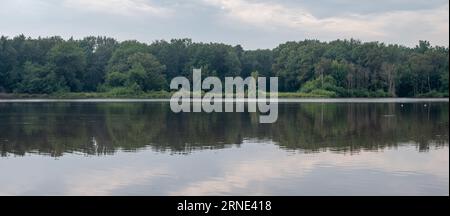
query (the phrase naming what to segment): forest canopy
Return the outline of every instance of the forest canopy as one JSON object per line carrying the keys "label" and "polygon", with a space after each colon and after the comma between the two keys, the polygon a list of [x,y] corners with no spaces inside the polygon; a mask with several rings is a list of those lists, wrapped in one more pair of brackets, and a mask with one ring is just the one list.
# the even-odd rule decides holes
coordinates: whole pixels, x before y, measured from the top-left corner
{"label": "forest canopy", "polygon": [[202,68],[202,76],[217,76],[222,79],[227,76],[239,76],[246,77],[256,74],[263,77],[279,76],[279,91],[284,92],[293,92],[330,97],[418,97],[422,96],[437,97],[448,97],[449,79],[449,47],[432,46],[426,41],[419,41],[417,46],[409,47],[373,42],[363,42],[356,40],[338,40],[327,42],[315,40],[305,40],[297,42],[286,42],[273,49],[245,50],[239,45],[233,46],[220,43],[198,43],[188,39],[173,39],[169,41],[159,40],[149,44],[133,41],[120,42],[112,38],[104,37],[88,37],[81,39],[72,39],[65,40],[58,36],[43,38],[31,38],[22,35],[11,38],[0,36],[0,93],[50,94],[72,92],[117,92],[125,94],[135,94],[163,90],[168,91],[170,80],[177,76],[191,77],[192,68]]}

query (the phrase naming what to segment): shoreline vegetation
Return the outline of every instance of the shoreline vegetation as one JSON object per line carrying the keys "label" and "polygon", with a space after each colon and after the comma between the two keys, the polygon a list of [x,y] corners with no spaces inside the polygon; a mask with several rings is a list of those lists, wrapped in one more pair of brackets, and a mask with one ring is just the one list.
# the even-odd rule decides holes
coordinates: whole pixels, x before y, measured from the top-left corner
{"label": "shoreline vegetation", "polygon": [[354,39],[323,42],[315,40],[292,41],[281,44],[273,49],[244,50],[240,45],[233,46],[221,43],[200,43],[187,39],[158,40],[148,44],[133,40],[119,42],[113,38],[105,37],[86,37],[82,39],[64,39],[58,36],[42,38],[32,38],[21,35],[11,38],[0,36],[0,98],[157,98],[170,98],[174,91],[168,87],[172,79],[181,76],[192,79],[192,69],[201,69],[204,77],[214,76],[222,80],[226,77],[278,77],[279,98],[405,98],[440,98],[449,96],[449,47],[433,46],[427,41],[420,41],[416,47],[407,47],[399,45],[376,42],[362,42]]}
{"label": "shoreline vegetation", "polygon": [[[0,93],[0,100],[23,99],[125,99],[170,99],[174,92],[162,91],[154,91],[152,92],[145,92],[138,94],[112,94],[109,92],[92,92],[70,93],[41,94],[28,94],[14,93],[8,94],[4,93]],[[317,95],[308,93],[296,92],[278,92],[278,98],[293,98],[291,99],[300,98],[342,98],[340,97],[330,97],[322,95]],[[442,95],[422,95],[410,98],[449,98],[448,95]],[[375,95],[367,97],[352,97],[355,98],[400,98],[398,97],[390,97]],[[204,94],[202,92],[202,97]]]}

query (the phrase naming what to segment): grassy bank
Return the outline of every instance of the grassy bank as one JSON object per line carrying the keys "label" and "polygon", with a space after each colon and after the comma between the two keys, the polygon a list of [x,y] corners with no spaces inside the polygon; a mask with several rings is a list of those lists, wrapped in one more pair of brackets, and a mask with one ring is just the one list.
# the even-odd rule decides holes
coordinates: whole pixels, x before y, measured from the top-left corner
{"label": "grassy bank", "polygon": [[[103,99],[110,98],[125,98],[148,99],[170,99],[173,93],[174,92],[160,91],[155,92],[150,92],[135,94],[118,94],[111,92],[103,92],[81,93],[67,93],[45,94],[20,94],[16,93],[6,94],[0,94],[0,99],[80,99],[99,98]],[[304,98],[321,97],[325,97],[325,96],[303,93],[284,93],[279,93],[278,98]]]}
{"label": "grassy bank", "polygon": [[[97,98],[97,99],[120,98],[150,99],[168,99],[172,97],[173,92],[161,91],[154,91],[152,92],[147,92],[131,94],[129,93],[105,92],[94,92],[66,93],[44,94],[30,94],[8,93],[0,93],[0,99],[90,99]],[[279,92],[278,95],[279,98],[333,98],[326,95],[317,94],[300,92]],[[416,98],[444,98],[448,97],[448,94],[439,94],[426,94],[417,96]],[[372,96],[366,96],[360,98],[381,98],[377,94]]]}
{"label": "grassy bank", "polygon": [[116,94],[109,92],[94,92],[66,93],[44,94],[20,94],[16,93],[6,94],[0,94],[0,99],[78,99],[101,98],[134,98],[138,99],[143,98],[159,99],[170,98],[172,94],[171,92],[159,91],[161,92],[152,92],[136,94]]}

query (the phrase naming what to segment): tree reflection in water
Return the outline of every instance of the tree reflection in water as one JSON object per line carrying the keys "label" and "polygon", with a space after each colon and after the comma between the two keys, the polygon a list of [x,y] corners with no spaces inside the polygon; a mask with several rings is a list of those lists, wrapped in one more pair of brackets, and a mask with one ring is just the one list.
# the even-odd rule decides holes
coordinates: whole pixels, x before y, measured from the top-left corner
{"label": "tree reflection in water", "polygon": [[449,135],[448,116],[448,103],[428,103],[426,107],[421,103],[279,103],[279,120],[273,124],[259,124],[257,113],[172,113],[168,102],[131,103],[77,103],[59,102],[57,103],[0,103],[0,147],[2,156],[15,155],[23,155],[27,153],[43,154],[58,157],[71,152],[80,152],[91,155],[114,154],[117,150],[134,151],[149,147],[156,151],[186,154],[201,149],[220,149],[232,145],[240,145],[245,139],[252,139],[273,141],[281,148],[289,150],[299,150],[305,152],[331,151],[356,153],[362,150],[376,151],[388,147],[396,147],[402,143],[413,143],[422,152],[434,147],[448,146]]}

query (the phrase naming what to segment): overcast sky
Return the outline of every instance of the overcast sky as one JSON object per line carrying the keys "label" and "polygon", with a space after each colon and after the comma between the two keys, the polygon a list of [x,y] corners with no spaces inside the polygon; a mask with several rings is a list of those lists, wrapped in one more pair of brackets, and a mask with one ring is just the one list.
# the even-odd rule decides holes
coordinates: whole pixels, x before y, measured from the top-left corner
{"label": "overcast sky", "polygon": [[92,35],[110,36],[120,40],[134,39],[145,42],[151,42],[158,39],[191,38],[195,41],[210,42],[221,42],[233,45],[240,44],[246,49],[273,48],[285,41],[309,39],[330,40],[355,38],[364,41],[378,41],[413,46],[420,40],[429,40],[434,45],[449,46],[449,0],[305,0],[0,0],[0,35],[13,36],[20,34],[33,37],[59,35],[65,38],[72,36],[76,38]]}

